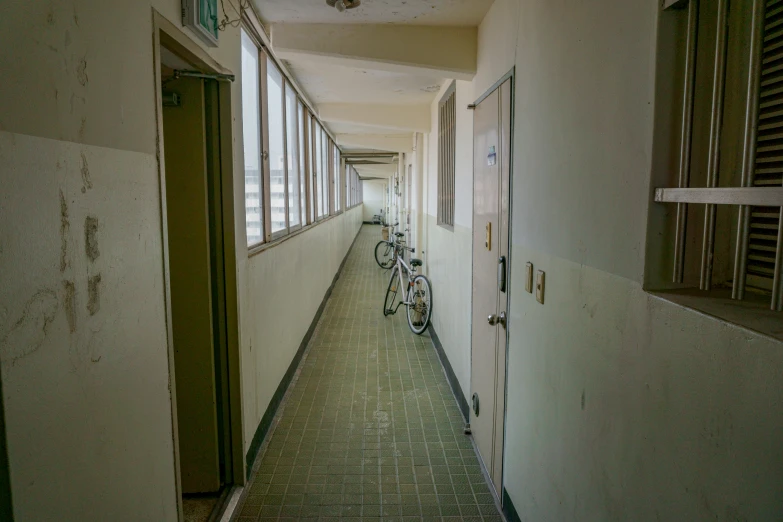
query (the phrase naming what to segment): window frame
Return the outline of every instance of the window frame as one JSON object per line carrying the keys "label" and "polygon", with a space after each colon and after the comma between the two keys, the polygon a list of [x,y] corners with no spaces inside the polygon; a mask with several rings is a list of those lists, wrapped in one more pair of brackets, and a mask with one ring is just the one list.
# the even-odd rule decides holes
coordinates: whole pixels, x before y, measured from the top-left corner
{"label": "window frame", "polygon": [[[264,151],[265,147],[264,140],[266,133],[264,127],[263,108],[262,104],[264,98],[262,88],[266,72],[265,67],[266,62],[252,32],[242,28],[240,35],[240,43],[245,35],[256,48],[256,78],[258,97],[256,109],[258,140],[258,170],[259,186],[258,190],[260,222],[260,240],[252,243],[249,242],[247,232],[248,227],[247,216],[247,180],[245,179],[244,187],[245,191],[245,241],[249,251],[267,242],[266,227],[267,222],[266,213],[266,197],[265,192],[267,184],[264,178]],[[243,171],[246,177],[246,171],[244,153],[245,142],[244,129],[244,106],[243,108]],[[242,42],[239,49],[242,53]]]}
{"label": "window frame", "polygon": [[[243,19],[241,30],[255,46],[257,54],[258,91],[259,161],[259,200],[261,227],[261,240],[251,243],[246,240],[249,257],[254,255],[282,241],[340,213],[334,209],[334,168],[330,163],[333,153],[331,147],[339,148],[324,124],[319,119],[295,83],[289,77],[287,71],[262,41],[251,20]],[[283,184],[285,215],[285,228],[272,233],[271,176],[271,160],[269,152],[270,139],[268,82],[269,62],[275,67],[282,77],[281,102],[283,125]],[[287,95],[289,88],[296,100],[295,130],[299,155],[299,200],[292,203],[290,199],[289,180],[294,173],[288,163],[288,116]],[[291,225],[290,204],[299,204],[299,225]],[[320,158],[316,157],[316,135],[317,131],[323,148]],[[324,210],[322,216],[318,215],[318,198],[323,198]],[[318,185],[319,178],[326,186],[322,187],[323,194],[319,194]],[[245,228],[247,234],[247,201],[245,197]]]}
{"label": "window frame", "polygon": [[[662,143],[660,155],[679,168],[652,170],[653,202],[647,221],[648,256],[645,264],[644,289],[656,296],[717,317],[729,323],[781,339],[777,325],[783,312],[783,191],[779,184],[753,184],[761,163],[757,155],[762,137],[761,113],[781,102],[771,103],[779,94],[761,82],[764,76],[765,31],[770,7],[764,1],[754,5],[753,14],[745,20],[730,16],[729,4],[723,4],[708,18],[701,17],[697,4],[691,0],[683,10],[673,11],[666,23],[678,27],[684,38],[675,43],[683,58],[674,63],[661,66],[664,74],[677,79],[676,87],[669,93],[656,95],[656,105],[676,114],[678,129],[655,125],[656,143]],[[773,207],[778,226],[774,271],[771,290],[762,288],[757,280],[751,286],[750,255],[751,218],[754,212],[766,213]],[[702,52],[708,52],[710,66],[702,71],[696,65]],[[711,115],[710,125],[698,126],[700,112]],[[710,77],[710,89],[696,89],[703,77]],[[714,29],[713,41],[699,40],[698,33],[708,33]],[[736,154],[730,144],[740,143]],[[743,86],[738,90],[729,88],[734,84]],[[767,109],[760,101],[767,96]],[[761,238],[769,242],[772,234]],[[750,45],[737,44],[747,39]]]}
{"label": "window frame", "polygon": [[[266,104],[265,119],[267,126],[267,131],[265,135],[266,145],[266,178],[268,190],[268,197],[267,201],[269,210],[268,212],[269,218],[268,224],[270,242],[276,240],[289,234],[288,187],[288,170],[286,158],[287,142],[286,138],[285,117],[285,87],[287,79],[283,72],[270,55],[266,54],[268,62],[265,68],[267,75],[265,79],[265,88],[263,92],[267,94],[264,98]],[[271,209],[271,155],[269,152],[269,117],[268,74],[268,64],[270,61],[280,74],[282,80],[281,89],[281,98],[283,157],[283,195],[285,226],[280,230],[272,232]]]}

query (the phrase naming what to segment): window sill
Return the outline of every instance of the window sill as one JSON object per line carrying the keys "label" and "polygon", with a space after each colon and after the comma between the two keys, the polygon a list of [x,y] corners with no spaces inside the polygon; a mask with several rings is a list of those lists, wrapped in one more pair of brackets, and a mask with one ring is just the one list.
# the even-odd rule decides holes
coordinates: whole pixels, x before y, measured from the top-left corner
{"label": "window sill", "polygon": [[743,301],[731,300],[731,288],[716,288],[709,292],[696,289],[654,291],[648,292],[655,296],[687,308],[692,309],[730,324],[747,329],[778,341],[783,341],[783,313],[770,310],[770,296],[762,294],[747,292]]}
{"label": "window sill", "polygon": [[343,214],[342,212],[329,216],[323,217],[308,225],[299,228],[286,235],[276,238],[269,242],[253,246],[248,249],[248,258],[253,257],[285,242],[322,224]]}
{"label": "window sill", "polygon": [[253,257],[286,241],[316,227],[321,224],[339,216],[357,207],[362,206],[359,204],[348,208],[344,211],[340,211],[330,216],[323,217],[308,225],[300,227],[286,235],[274,239],[267,243],[262,243],[248,248],[248,258]]}

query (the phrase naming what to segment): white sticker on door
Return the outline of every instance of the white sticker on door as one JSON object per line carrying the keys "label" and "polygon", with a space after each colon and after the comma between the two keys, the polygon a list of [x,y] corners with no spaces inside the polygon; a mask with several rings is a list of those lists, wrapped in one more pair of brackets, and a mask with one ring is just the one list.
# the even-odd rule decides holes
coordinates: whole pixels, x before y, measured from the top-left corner
{"label": "white sticker on door", "polygon": [[496,149],[494,145],[490,146],[488,156],[487,155],[488,162],[488,166],[492,166],[496,165],[496,160],[497,158]]}

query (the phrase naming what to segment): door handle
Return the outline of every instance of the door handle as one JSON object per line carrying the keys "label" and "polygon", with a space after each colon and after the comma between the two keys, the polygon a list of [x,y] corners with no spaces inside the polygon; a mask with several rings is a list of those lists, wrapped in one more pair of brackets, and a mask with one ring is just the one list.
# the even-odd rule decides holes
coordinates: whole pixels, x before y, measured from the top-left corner
{"label": "door handle", "polygon": [[495,326],[499,324],[505,328],[506,328],[506,315],[503,311],[498,315],[492,314],[488,316],[488,322],[490,326]]}
{"label": "door handle", "polygon": [[498,285],[499,291],[506,293],[506,256],[501,256],[498,261],[498,275],[497,273]]}

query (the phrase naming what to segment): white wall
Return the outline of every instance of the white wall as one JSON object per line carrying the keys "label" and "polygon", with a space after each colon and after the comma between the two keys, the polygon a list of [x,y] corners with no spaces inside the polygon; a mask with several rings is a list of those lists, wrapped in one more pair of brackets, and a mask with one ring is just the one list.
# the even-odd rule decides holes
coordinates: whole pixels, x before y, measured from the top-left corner
{"label": "white wall", "polygon": [[[617,0],[593,2],[530,0],[496,0],[479,30],[479,72],[472,83],[458,83],[457,151],[472,151],[471,117],[464,108],[506,72],[516,66],[512,232],[505,478],[505,486],[522,520],[772,520],[783,511],[783,456],[777,435],[783,428],[783,414],[777,406],[783,399],[783,344],[651,296],[642,291],[652,155],[657,16],[656,2]],[[428,135],[427,267],[435,293],[433,322],[466,395],[470,397],[470,271],[461,260],[470,258],[470,210],[471,163],[461,156],[457,162],[456,230],[452,233],[436,225],[437,136]],[[522,275],[527,261],[547,273],[545,306],[523,290]]]}
{"label": "white wall", "polygon": [[[0,242],[0,357],[14,509],[17,520],[175,520],[177,515],[166,329],[152,39],[152,8],[179,27],[180,1],[63,0],[58,2],[6,1],[0,21],[0,68],[8,80],[0,83]],[[353,209],[249,259],[245,245],[241,101],[238,81],[232,85],[233,104],[236,225],[245,452],[262,415],[360,225],[361,209]],[[239,30],[231,28],[220,34],[221,47],[206,51],[223,67],[240,76]],[[86,217],[97,218],[98,257],[92,261],[85,250]],[[89,296],[90,282],[99,275],[99,309]]]}
{"label": "white wall", "polygon": [[381,209],[385,208],[385,193],[386,181],[374,180],[366,180],[362,182],[363,192],[363,221],[372,221],[374,215],[380,214]]}

